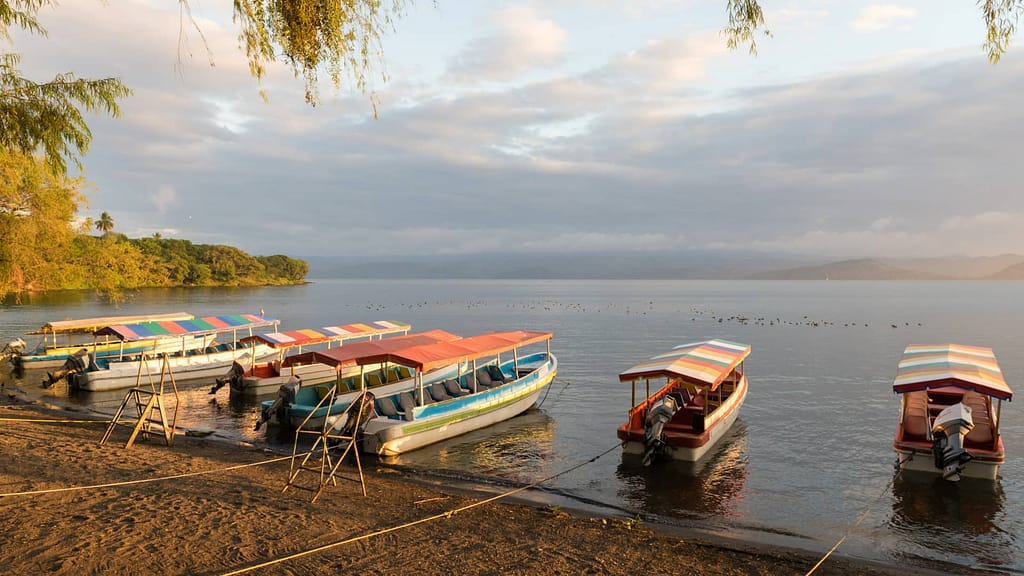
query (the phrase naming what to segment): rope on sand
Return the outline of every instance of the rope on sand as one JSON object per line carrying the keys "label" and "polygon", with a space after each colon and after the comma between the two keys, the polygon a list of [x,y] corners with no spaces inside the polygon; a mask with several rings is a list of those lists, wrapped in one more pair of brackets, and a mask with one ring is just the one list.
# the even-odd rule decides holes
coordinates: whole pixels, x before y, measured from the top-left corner
{"label": "rope on sand", "polygon": [[67,492],[133,485],[204,475],[241,469],[289,460],[292,456],[286,456],[268,460],[216,469],[134,480],[120,482],[82,486],[78,486],[8,493],[0,493],[0,498],[15,496],[37,495],[51,493]]}
{"label": "rope on sand", "polygon": [[0,421],[11,422],[43,423],[96,423],[109,424],[110,421],[93,419],[74,420],[66,419],[37,419],[15,418],[0,417]]}
{"label": "rope on sand", "polygon": [[347,544],[368,539],[436,520],[449,518],[455,514],[528,490],[580,468],[595,461],[620,447],[621,443],[617,443],[600,454],[578,464],[574,466],[528,485],[517,488],[495,496],[437,514],[397,526],[383,529],[363,535],[324,545],[244,568],[221,574],[221,576],[232,576],[271,566]]}
{"label": "rope on sand", "polygon": [[865,508],[854,524],[849,527],[842,536],[825,554],[804,576],[811,576],[832,554],[864,520],[877,502],[892,486],[902,471],[902,467],[904,463],[909,462],[912,458],[912,454],[911,457],[902,461],[898,459],[895,465],[896,471],[891,480],[885,485],[880,493]]}

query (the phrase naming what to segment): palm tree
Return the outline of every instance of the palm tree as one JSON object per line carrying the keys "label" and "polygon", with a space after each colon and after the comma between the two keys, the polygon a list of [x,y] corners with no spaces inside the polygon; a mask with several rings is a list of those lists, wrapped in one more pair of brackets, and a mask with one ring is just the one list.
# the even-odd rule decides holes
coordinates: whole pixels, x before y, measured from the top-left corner
{"label": "palm tree", "polygon": [[96,229],[101,231],[105,236],[113,230],[114,226],[114,222],[112,218],[108,213],[109,212],[104,211],[101,215],[99,220],[95,224]]}

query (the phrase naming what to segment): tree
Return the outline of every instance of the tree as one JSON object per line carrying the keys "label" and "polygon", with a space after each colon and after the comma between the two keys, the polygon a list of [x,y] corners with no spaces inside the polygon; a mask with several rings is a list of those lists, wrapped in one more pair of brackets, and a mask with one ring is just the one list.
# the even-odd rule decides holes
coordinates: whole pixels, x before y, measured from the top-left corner
{"label": "tree", "polygon": [[[93,80],[76,78],[73,73],[58,74],[52,81],[40,83],[22,77],[18,68],[20,55],[12,53],[0,53],[0,148],[31,155],[42,149],[47,166],[56,174],[64,174],[67,168],[66,158],[71,158],[78,168],[82,168],[78,156],[87,152],[92,136],[82,112],[104,112],[116,117],[121,114],[116,100],[127,96],[132,92],[115,77]],[[56,5],[55,0],[0,0],[0,37],[10,42],[9,27],[13,24],[29,32],[46,36],[46,31],[37,23],[36,16],[42,6]]]}
{"label": "tree", "polygon": [[103,233],[105,237],[108,234],[113,230],[114,226],[114,222],[112,218],[108,213],[109,212],[104,211],[101,215],[99,220],[95,222],[95,228]]}

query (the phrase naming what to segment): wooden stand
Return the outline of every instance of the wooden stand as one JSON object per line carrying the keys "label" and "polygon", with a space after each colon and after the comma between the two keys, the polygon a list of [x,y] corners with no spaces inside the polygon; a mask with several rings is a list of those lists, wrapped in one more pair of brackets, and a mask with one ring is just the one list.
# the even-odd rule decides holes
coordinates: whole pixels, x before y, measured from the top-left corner
{"label": "wooden stand", "polygon": [[[354,400],[342,414],[335,417],[327,416],[319,429],[305,428],[309,420],[322,406],[332,406],[337,394],[337,388],[333,386],[296,430],[288,481],[282,490],[284,492],[293,487],[314,492],[311,503],[315,503],[328,484],[337,486],[338,471],[345,458],[351,451],[354,455],[363,496],[367,496],[358,449],[356,443],[361,422],[371,415],[366,413],[373,410],[363,410],[363,394]],[[295,483],[301,471],[317,472],[320,479],[316,488],[305,487]],[[316,440],[307,452],[299,452],[299,439],[309,435],[316,435]],[[318,451],[322,452],[319,465],[308,463]],[[332,457],[331,449],[343,448],[339,456]],[[343,424],[356,418],[354,425],[347,427]],[[352,432],[345,432],[345,428],[350,428]],[[365,387],[361,393],[367,393]],[[347,480],[356,480],[342,477]]]}
{"label": "wooden stand", "polygon": [[[116,413],[110,422],[106,431],[100,442],[101,445],[107,442],[116,426],[120,424],[132,426],[132,431],[125,446],[126,450],[132,446],[141,431],[144,439],[148,439],[149,434],[154,433],[154,425],[158,425],[168,446],[173,445],[179,401],[176,383],[166,353],[162,355],[161,370],[158,381],[154,381],[154,376],[149,369],[148,355],[144,352],[141,356],[136,386],[128,391]],[[169,379],[172,386],[174,397],[174,409],[170,425],[168,423],[164,401],[165,382]],[[120,423],[126,408],[130,403],[134,403],[137,419],[133,424],[129,422]],[[141,385],[144,368],[148,381],[148,388]]]}

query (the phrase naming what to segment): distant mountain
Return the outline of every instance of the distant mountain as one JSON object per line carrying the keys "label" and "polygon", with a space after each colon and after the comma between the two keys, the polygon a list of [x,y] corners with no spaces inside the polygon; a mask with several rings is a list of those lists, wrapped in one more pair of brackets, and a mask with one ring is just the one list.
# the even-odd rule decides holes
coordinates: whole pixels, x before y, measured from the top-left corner
{"label": "distant mountain", "polygon": [[946,278],[967,279],[982,279],[991,277],[1010,267],[1024,262],[1024,256],[1016,254],[1004,254],[995,256],[973,257],[960,255],[932,258],[900,259],[878,259],[884,264],[904,269]]}
{"label": "distant mountain", "polygon": [[375,258],[309,256],[305,259],[310,265],[309,278],[378,278],[401,279],[425,278],[472,279],[740,279],[750,274],[810,263],[810,258],[785,255],[771,255],[753,252],[715,251],[677,251],[671,252],[573,253],[551,253],[529,254],[518,253]]}
{"label": "distant mountain", "polygon": [[858,259],[830,263],[816,266],[808,266],[750,275],[751,279],[788,280],[933,280],[941,278],[936,275],[891,266],[874,259]]}
{"label": "distant mountain", "polygon": [[1008,267],[990,276],[989,279],[998,280],[1024,280],[1024,263],[1019,263]]}

